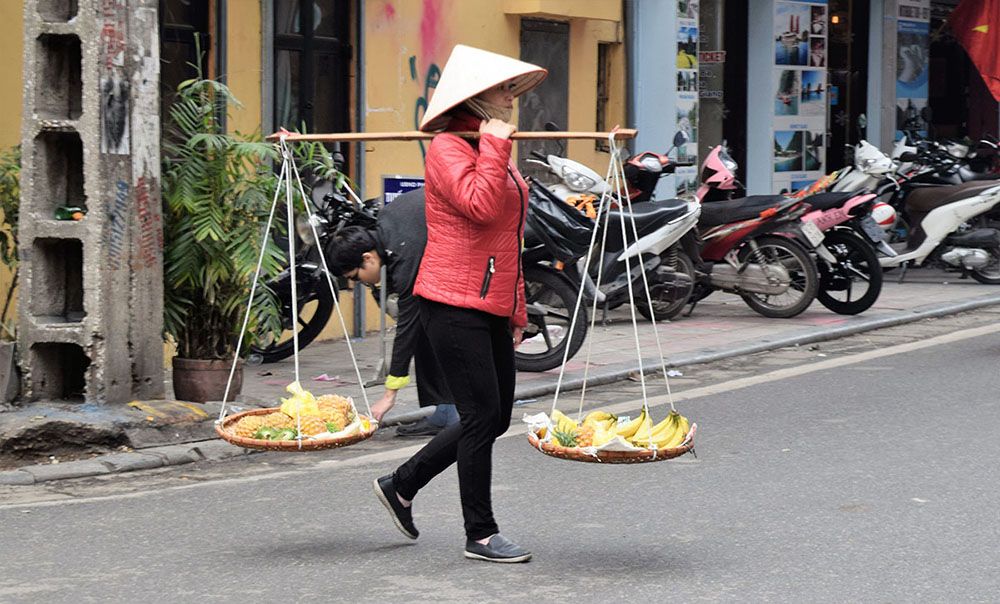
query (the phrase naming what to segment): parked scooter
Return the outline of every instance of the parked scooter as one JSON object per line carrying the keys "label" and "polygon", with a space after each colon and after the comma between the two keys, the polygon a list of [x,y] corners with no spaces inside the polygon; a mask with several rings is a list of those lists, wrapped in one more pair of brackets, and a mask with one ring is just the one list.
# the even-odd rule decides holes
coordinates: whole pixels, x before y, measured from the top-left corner
{"label": "parked scooter", "polygon": [[[584,282],[584,291],[590,300],[596,299],[606,312],[629,301],[629,281],[633,292],[643,292],[644,286],[643,272],[648,285],[652,308],[643,294],[632,294],[636,308],[644,317],[662,320],[673,318],[682,311],[694,287],[694,265],[678,243],[681,237],[693,228],[700,212],[699,204],[676,199],[653,202],[638,202],[624,201],[625,209],[605,209],[597,219],[600,229],[595,238],[595,253],[603,248],[603,255],[594,253],[588,266],[583,256],[565,263],[563,271],[576,283]],[[546,156],[535,152],[528,161],[544,167],[559,180],[547,186],[531,179],[532,195],[572,203],[574,196],[592,196],[595,202],[610,192],[610,185],[598,174],[578,162],[552,154]],[[657,166],[661,175],[673,173],[678,164],[667,161]],[[626,272],[626,257],[631,265],[631,273]]]}
{"label": "parked scooter", "polygon": [[[902,267],[900,282],[904,279],[907,267],[933,264],[949,269],[957,269],[984,284],[1000,284],[1000,229],[992,227],[974,227],[977,219],[1000,207],[1000,184],[995,181],[973,181],[959,185],[913,188],[904,198],[904,215],[910,223],[911,231],[905,244],[897,244],[899,255],[879,259],[883,267]],[[905,154],[900,158],[904,161],[914,161],[918,158]]]}
{"label": "parked scooter", "polygon": [[694,244],[699,260],[695,267],[706,276],[697,282],[692,299],[691,312],[697,302],[716,290],[739,294],[750,308],[764,316],[774,318],[790,318],[803,312],[815,298],[820,284],[815,262],[806,250],[794,240],[775,233],[784,229],[795,229],[809,207],[798,200],[787,200],[779,205],[760,210],[724,201],[704,204],[699,224],[700,238],[684,240],[687,245]]}
{"label": "parked scooter", "polygon": [[[870,308],[881,294],[882,272],[874,246],[881,247],[887,255],[894,253],[885,241],[884,232],[870,215],[877,203],[876,196],[866,190],[844,192],[822,192],[799,198],[809,204],[810,209],[801,216],[800,231],[784,230],[780,234],[793,238],[808,249],[814,249],[820,277],[817,299],[827,308],[839,314],[857,314]],[[737,165],[723,146],[718,146],[710,152],[704,163],[701,186],[697,195],[703,199],[716,198],[722,193],[740,188],[736,175]],[[787,198],[781,195],[734,198],[723,202],[752,211],[760,211],[784,202]],[[709,201],[705,206],[712,206],[721,202]]]}

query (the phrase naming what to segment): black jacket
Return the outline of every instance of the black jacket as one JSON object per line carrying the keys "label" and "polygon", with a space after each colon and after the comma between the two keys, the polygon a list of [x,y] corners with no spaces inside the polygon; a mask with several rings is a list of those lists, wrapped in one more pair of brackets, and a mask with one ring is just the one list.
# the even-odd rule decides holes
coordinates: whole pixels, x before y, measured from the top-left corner
{"label": "black jacket", "polygon": [[375,236],[378,253],[387,269],[387,291],[401,296],[411,296],[414,283],[427,241],[427,231],[424,200],[424,190],[420,188],[400,195],[380,212]]}
{"label": "black jacket", "polygon": [[416,356],[417,383],[420,406],[451,402],[451,397],[419,320],[417,301],[412,292],[427,240],[424,192],[421,188],[400,195],[380,212],[375,236],[378,254],[386,268],[388,294],[398,294],[398,308],[397,323],[388,375],[400,377],[408,376],[411,359]]}

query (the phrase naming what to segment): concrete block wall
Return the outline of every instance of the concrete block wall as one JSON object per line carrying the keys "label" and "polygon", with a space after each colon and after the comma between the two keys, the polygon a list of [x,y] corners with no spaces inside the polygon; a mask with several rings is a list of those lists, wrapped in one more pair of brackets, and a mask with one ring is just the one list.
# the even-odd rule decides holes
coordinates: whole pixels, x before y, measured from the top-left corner
{"label": "concrete block wall", "polygon": [[[120,403],[163,396],[162,281],[162,226],[160,190],[159,54],[157,0],[24,0],[24,96],[22,127],[22,200],[19,231],[21,284],[18,343],[23,379],[22,400],[71,400],[101,403]],[[55,220],[57,206],[86,206],[88,212],[82,221]]]}

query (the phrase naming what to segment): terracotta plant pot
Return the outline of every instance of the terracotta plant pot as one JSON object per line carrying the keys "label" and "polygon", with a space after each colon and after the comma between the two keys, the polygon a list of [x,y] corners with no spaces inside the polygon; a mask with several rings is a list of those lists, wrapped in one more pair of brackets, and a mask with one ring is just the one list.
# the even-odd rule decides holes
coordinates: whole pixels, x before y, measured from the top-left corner
{"label": "terracotta plant pot", "polygon": [[[173,357],[173,382],[175,398],[179,400],[195,402],[222,401],[231,368],[231,361],[223,360],[211,360],[189,359]],[[227,399],[231,401],[241,393],[243,378],[243,360],[238,362],[236,372],[233,378],[233,383]]]}

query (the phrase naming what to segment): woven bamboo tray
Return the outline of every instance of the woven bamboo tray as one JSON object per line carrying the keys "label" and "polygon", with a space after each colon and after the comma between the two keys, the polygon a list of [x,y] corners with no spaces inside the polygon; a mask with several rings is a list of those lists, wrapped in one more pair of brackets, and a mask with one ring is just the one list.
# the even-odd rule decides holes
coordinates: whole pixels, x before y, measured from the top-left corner
{"label": "woven bamboo tray", "polygon": [[668,460],[685,454],[694,450],[694,438],[697,426],[693,424],[687,436],[686,444],[678,447],[654,451],[650,450],[632,451],[598,451],[596,456],[588,454],[577,448],[568,448],[555,446],[550,443],[541,443],[538,437],[532,432],[528,431],[528,442],[535,449],[547,455],[565,460],[594,463],[621,464],[647,463]]}
{"label": "woven bamboo tray", "polygon": [[301,440],[267,440],[239,437],[231,430],[242,417],[253,415],[264,415],[281,410],[277,408],[263,408],[250,410],[227,416],[222,421],[215,424],[216,431],[222,439],[234,445],[249,449],[298,452],[313,451],[337,448],[351,445],[369,439],[375,432],[378,426],[377,422],[359,413],[359,417],[368,419],[372,427],[368,432],[363,431],[346,437],[338,438],[311,439],[305,438]]}

